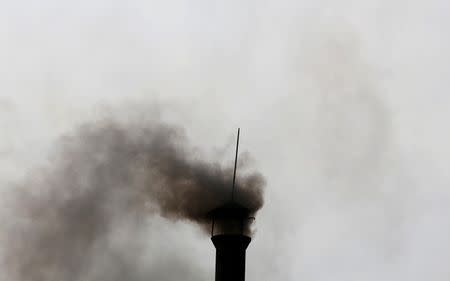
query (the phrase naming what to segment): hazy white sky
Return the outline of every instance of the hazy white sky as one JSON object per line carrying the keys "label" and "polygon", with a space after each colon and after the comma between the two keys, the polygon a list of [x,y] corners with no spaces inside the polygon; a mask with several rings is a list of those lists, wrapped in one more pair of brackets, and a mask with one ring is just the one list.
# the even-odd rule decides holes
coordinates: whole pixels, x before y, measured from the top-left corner
{"label": "hazy white sky", "polygon": [[[266,204],[256,220],[257,232],[248,251],[247,280],[364,281],[434,281],[450,279],[450,188],[450,155],[448,126],[450,97],[450,41],[449,2],[444,0],[314,1],[239,1],[231,0],[106,1],[102,0],[60,1],[0,1],[0,186],[3,194],[35,167],[45,163],[57,137],[73,130],[77,124],[94,120],[107,112],[127,114],[126,104],[141,104],[143,112],[158,102],[169,117],[184,126],[193,143],[207,150],[228,147],[223,161],[232,161],[233,134],[238,125],[242,127],[242,148],[252,154],[256,164],[267,177]],[[192,227],[179,223],[165,226],[164,237],[170,241],[183,233],[186,243],[167,242],[170,246],[149,244],[146,254],[153,262],[152,253],[168,249],[168,255],[178,255],[192,263],[206,280],[213,280],[213,245]],[[14,220],[14,214],[2,219],[6,224]]]}

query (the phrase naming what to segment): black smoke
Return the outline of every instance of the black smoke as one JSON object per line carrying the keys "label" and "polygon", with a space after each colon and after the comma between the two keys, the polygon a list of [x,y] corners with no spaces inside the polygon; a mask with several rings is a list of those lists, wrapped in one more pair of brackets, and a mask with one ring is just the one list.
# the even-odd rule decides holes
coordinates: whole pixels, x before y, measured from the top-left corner
{"label": "black smoke", "polygon": [[[71,134],[63,137],[55,145],[55,152],[51,157],[47,166],[32,171],[24,183],[17,187],[13,205],[18,222],[7,231],[8,245],[5,250],[4,262],[9,271],[8,275],[12,280],[31,281],[120,281],[188,279],[190,268],[189,262],[169,254],[154,253],[157,265],[148,270],[139,270],[137,261],[142,251],[142,242],[152,237],[141,237],[140,224],[150,216],[158,215],[170,221],[188,221],[196,224],[206,231],[210,228],[205,214],[213,208],[228,201],[231,194],[232,168],[211,161],[197,148],[191,145],[183,128],[158,120],[138,120],[125,122],[110,119],[83,125]],[[255,213],[262,207],[264,179],[260,173],[250,171],[241,163],[237,186],[237,201],[249,208]],[[118,243],[113,233],[117,233],[117,229],[121,229],[122,233]]]}

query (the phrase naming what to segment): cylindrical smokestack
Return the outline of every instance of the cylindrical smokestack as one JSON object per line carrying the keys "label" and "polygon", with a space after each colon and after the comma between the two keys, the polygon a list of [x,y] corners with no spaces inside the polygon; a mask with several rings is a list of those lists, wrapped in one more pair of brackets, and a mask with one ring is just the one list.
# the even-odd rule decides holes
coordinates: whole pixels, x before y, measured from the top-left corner
{"label": "cylindrical smokestack", "polygon": [[215,281],[245,281],[246,250],[251,240],[249,236],[249,226],[250,218],[248,209],[235,203],[230,203],[211,211],[212,222],[211,239],[216,249],[216,260]]}
{"label": "cylindrical smokestack", "polygon": [[246,249],[252,239],[244,235],[215,235],[211,239],[216,249],[216,260],[215,281],[245,281]]}

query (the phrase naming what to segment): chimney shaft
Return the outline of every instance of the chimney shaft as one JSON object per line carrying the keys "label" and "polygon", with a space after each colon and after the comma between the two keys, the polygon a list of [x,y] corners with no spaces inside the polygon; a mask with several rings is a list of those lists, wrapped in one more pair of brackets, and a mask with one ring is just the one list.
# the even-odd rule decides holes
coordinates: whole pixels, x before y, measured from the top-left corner
{"label": "chimney shaft", "polygon": [[245,268],[246,250],[251,240],[251,238],[245,235],[239,234],[224,234],[213,236],[211,239],[216,249],[216,262],[215,281],[245,281]]}

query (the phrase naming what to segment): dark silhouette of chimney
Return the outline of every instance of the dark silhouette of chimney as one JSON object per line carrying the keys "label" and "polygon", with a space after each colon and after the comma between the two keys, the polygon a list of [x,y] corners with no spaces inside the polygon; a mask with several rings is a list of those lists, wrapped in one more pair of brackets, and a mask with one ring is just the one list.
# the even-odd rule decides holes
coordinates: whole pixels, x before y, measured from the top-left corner
{"label": "dark silhouette of chimney", "polygon": [[240,131],[238,128],[237,138],[231,196],[231,201],[209,212],[209,215],[212,220],[211,239],[216,249],[216,260],[215,281],[245,281],[246,250],[251,241],[250,234],[250,223],[254,218],[250,216],[250,210],[247,208],[235,202],[235,188]]}
{"label": "dark silhouette of chimney", "polygon": [[248,209],[234,202],[231,202],[209,212],[212,219],[211,239],[216,249],[216,260],[215,281],[245,281],[246,250],[251,240],[249,232],[251,218]]}

